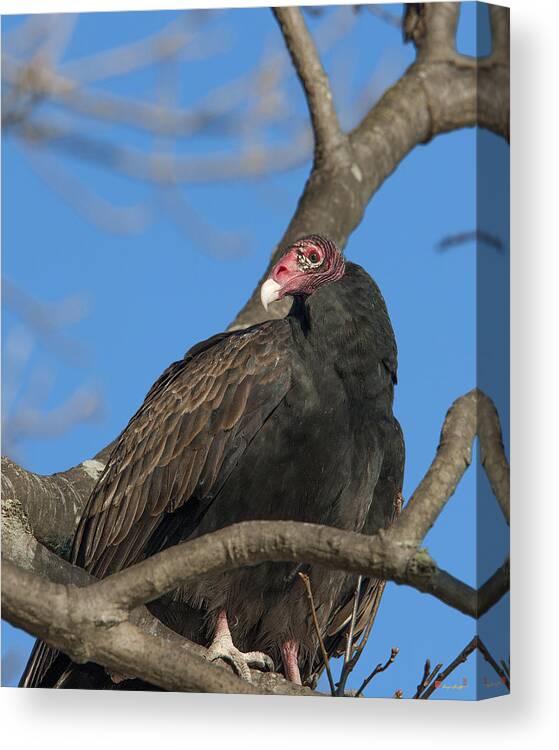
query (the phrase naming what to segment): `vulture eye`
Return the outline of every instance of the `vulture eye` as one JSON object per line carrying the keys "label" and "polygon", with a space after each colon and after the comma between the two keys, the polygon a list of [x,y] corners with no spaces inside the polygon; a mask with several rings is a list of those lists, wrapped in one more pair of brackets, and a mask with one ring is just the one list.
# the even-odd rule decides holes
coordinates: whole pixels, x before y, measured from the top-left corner
{"label": "vulture eye", "polygon": [[304,272],[307,272],[319,268],[323,263],[324,259],[320,250],[314,247],[307,248],[303,246],[297,249],[297,260],[299,268]]}

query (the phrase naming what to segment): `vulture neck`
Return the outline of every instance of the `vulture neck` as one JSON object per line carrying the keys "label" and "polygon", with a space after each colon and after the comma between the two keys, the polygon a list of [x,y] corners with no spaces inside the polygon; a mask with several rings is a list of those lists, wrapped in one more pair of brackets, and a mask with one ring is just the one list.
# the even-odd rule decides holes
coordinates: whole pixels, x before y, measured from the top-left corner
{"label": "vulture neck", "polygon": [[366,272],[355,264],[347,263],[345,275],[339,280],[320,288],[308,298],[296,298],[290,315],[296,320],[297,336],[308,353],[312,353],[320,366],[331,364],[340,376],[363,383],[378,358],[375,345],[375,331],[379,324],[377,309],[374,298],[374,284]]}

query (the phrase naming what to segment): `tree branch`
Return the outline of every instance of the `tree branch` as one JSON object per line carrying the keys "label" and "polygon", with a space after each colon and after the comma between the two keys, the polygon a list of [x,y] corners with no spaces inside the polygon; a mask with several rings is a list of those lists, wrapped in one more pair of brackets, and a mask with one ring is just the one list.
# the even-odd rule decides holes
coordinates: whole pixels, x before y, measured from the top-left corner
{"label": "tree branch", "polygon": [[425,700],[429,698],[433,693],[453,671],[466,661],[471,654],[477,649],[481,652],[485,659],[493,668],[507,688],[510,690],[510,682],[508,677],[495,661],[481,639],[476,635],[472,639],[460,653],[442,672],[438,673],[438,671],[442,665],[440,663],[426,679],[428,661],[427,659],[423,682],[418,687],[416,694],[414,698]]}
{"label": "tree branch", "polygon": [[2,494],[3,504],[16,504],[27,520],[36,538],[48,548],[63,557],[67,554],[82,511],[93,488],[103,469],[114,444],[111,443],[93,458],[65,471],[46,476],[27,471],[8,458],[2,456]]}
{"label": "tree branch", "polygon": [[[478,618],[503,596],[509,585],[508,561],[477,591],[438,567],[425,550],[419,549],[419,544],[453,491],[466,466],[473,437],[478,404],[485,405],[488,419],[497,422],[484,435],[500,436],[497,414],[486,397],[480,400],[475,390],[457,400],[447,415],[437,456],[426,477],[405,509],[391,527],[369,536],[313,524],[258,521],[240,523],[165,550],[137,564],[99,581],[89,583],[83,571],[77,571],[43,547],[31,535],[30,520],[37,522],[39,531],[52,537],[52,531],[41,515],[32,511],[28,517],[15,497],[4,503],[3,553],[8,562],[16,562],[19,567],[8,567],[9,577],[3,588],[3,615],[10,621],[62,649],[78,660],[91,659],[120,674],[139,674],[163,687],[195,684],[197,690],[204,690],[215,683],[200,679],[196,661],[175,671],[166,665],[177,658],[160,647],[151,649],[150,616],[144,612],[143,627],[128,621],[138,608],[183,585],[207,575],[268,561],[318,564],[328,568],[412,586],[422,592],[431,594],[464,614]],[[87,585],[87,592],[77,593],[74,588],[47,581],[48,587],[40,591],[42,598],[35,602],[43,582],[29,570],[39,571],[55,580]],[[158,658],[141,667],[137,659],[146,647]],[[236,692],[235,682],[227,682],[222,691]],[[69,612],[52,614],[65,601]],[[99,625],[105,632],[86,638]],[[12,472],[23,472],[17,466],[8,464]],[[182,668],[190,670],[189,677],[182,676]],[[26,608],[21,608],[22,599],[30,601]],[[78,626],[79,636],[70,630]],[[88,652],[82,655],[78,647]]]}
{"label": "tree branch", "polygon": [[[80,587],[87,587],[98,581],[82,569],[72,565],[52,552],[36,540],[32,533],[24,513],[17,501],[2,499],[2,573],[3,575],[5,562],[17,564],[17,571],[26,571],[54,583]],[[200,658],[207,654],[207,649],[184,638],[168,628],[149,612],[145,606],[140,606],[130,612],[129,622],[148,635],[165,641],[181,649],[181,654],[186,651]],[[308,688],[295,685],[276,673],[264,673],[257,670],[251,670],[252,683],[267,692],[282,695],[320,695],[316,691],[312,691]],[[45,619],[41,633],[28,631],[41,638],[48,632],[49,620]],[[227,663],[220,661],[216,665],[221,669],[234,674],[234,670]],[[123,674],[125,666],[122,664],[115,672]],[[142,662],[140,658],[138,670],[142,670]],[[9,618],[5,610],[2,617]],[[203,690],[203,683],[196,689]],[[63,647],[58,643],[52,643],[57,647]],[[20,587],[26,584],[20,581]],[[47,615],[47,610],[41,610]]]}
{"label": "tree branch", "polygon": [[507,522],[509,511],[509,469],[504,450],[498,414],[492,402],[483,392],[476,388],[454,402],[445,419],[436,456],[427,473],[391,529],[394,538],[419,544],[433,525],[472,460],[471,444],[475,436],[479,436],[482,464],[486,470]]}
{"label": "tree branch", "polygon": [[484,392],[478,389],[477,429],[480,445],[480,455],[481,463],[486,473],[493,491],[497,499],[506,522],[510,525],[510,468],[505,454],[499,417],[495,405]]}
{"label": "tree branch", "polygon": [[319,166],[321,162],[337,158],[339,150],[347,154],[347,137],[342,133],[335,108],[328,78],[321,63],[316,47],[307,27],[300,9],[296,7],[279,7],[272,9],[280,28],[293,63],[304,90],[307,101],[315,139],[315,164]]}
{"label": "tree branch", "polygon": [[220,669],[196,654],[186,651],[176,644],[148,634],[125,619],[112,616],[106,607],[101,611],[95,610],[83,589],[53,583],[18,568],[9,561],[4,561],[2,568],[2,599],[3,615],[15,626],[24,628],[50,645],[62,650],[78,663],[93,661],[116,673],[139,677],[167,690],[174,690],[257,694],[262,691],[243,680]]}
{"label": "tree branch", "polygon": [[388,668],[394,663],[395,659],[399,652],[399,648],[393,647],[389,658],[384,664],[380,663],[377,664],[374,669],[364,680],[359,688],[355,693],[355,697],[359,697],[363,692],[374,677],[378,674],[384,671]]}
{"label": "tree branch", "polygon": [[[481,399],[477,388],[456,401],[447,414],[436,456],[426,476],[405,508],[389,529],[371,537],[315,525],[286,522],[249,522],[196,539],[184,545],[166,550],[133,567],[122,571],[97,584],[109,599],[132,608],[145,603],[200,575],[265,561],[288,561],[317,563],[367,576],[409,584],[421,591],[432,594],[453,607],[473,617],[478,615],[478,604],[484,612],[501,597],[508,586],[508,565],[502,566],[480,590],[483,594],[480,603],[475,590],[439,568],[425,551],[417,548],[450,497],[471,459],[471,443],[476,431],[478,409],[485,410],[485,423],[493,425],[482,433],[484,439],[501,437],[497,414],[486,395]],[[52,530],[44,524],[42,516],[30,502],[28,508],[18,511],[26,517],[38,541],[45,532],[50,540]],[[502,442],[482,447],[482,455],[498,455],[497,465],[506,466]],[[35,495],[35,505],[41,505],[47,517],[53,498]],[[4,510],[16,507],[17,499],[12,498]],[[24,472],[10,463],[13,472]],[[56,545],[63,545],[65,540],[57,538]],[[25,473],[21,482],[27,487]],[[32,526],[38,520],[37,530]]]}
{"label": "tree branch", "polygon": [[[431,593],[460,611],[473,617],[477,616],[477,596],[474,590],[439,570],[423,550],[410,557],[388,539],[390,532],[371,537],[313,524],[256,521],[238,524],[173,547],[106,578],[81,588],[51,582],[4,559],[2,570],[2,607],[4,619],[64,651],[76,662],[94,661],[119,674],[138,676],[165,689],[228,692],[256,692],[240,687],[238,677],[219,675],[194,653],[173,641],[158,638],[128,620],[137,607],[202,576],[265,561],[284,561],[316,563],[326,567],[409,584],[421,591]],[[259,690],[267,693],[270,689],[261,683]]]}
{"label": "tree branch", "polygon": [[[252,295],[230,326],[231,330],[243,328],[271,317],[283,317],[290,307],[287,300],[272,304],[267,314],[260,302],[259,287],[287,245],[306,234],[320,233],[330,237],[343,249],[349,236],[361,221],[365,210],[376,191],[415,146],[427,143],[437,135],[466,127],[480,126],[509,139],[509,71],[501,48],[506,42],[503,17],[496,14],[499,25],[492,56],[478,60],[458,54],[449,40],[454,33],[458,3],[425,4],[428,11],[425,20],[426,29],[417,60],[371,109],[361,122],[349,135],[349,159],[336,164],[315,164],[290,224],[271,256],[268,266]],[[436,24],[432,32],[428,30],[430,24]],[[438,52],[436,44],[442,45]]]}

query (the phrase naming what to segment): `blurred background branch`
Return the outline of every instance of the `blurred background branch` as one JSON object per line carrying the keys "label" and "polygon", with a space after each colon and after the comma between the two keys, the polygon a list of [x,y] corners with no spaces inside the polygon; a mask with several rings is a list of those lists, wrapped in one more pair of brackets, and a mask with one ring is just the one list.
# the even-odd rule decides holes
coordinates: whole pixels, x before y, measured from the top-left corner
{"label": "blurred background branch", "polygon": [[40,354],[47,352],[65,367],[82,369],[90,363],[90,353],[86,345],[68,332],[69,327],[80,322],[87,313],[87,301],[77,294],[58,302],[47,303],[39,302],[5,278],[2,283],[2,298],[4,306],[17,320],[4,340],[3,357],[2,453],[13,458],[19,457],[22,443],[31,438],[48,439],[64,433],[76,425],[101,418],[103,411],[103,400],[97,385],[85,381],[53,408],[49,404],[56,377],[52,362]]}
{"label": "blurred background branch", "polygon": [[[312,139],[307,116],[299,105],[288,56],[277,35],[265,43],[258,66],[240,75],[231,77],[223,70],[225,80],[198,98],[181,91],[180,81],[190,80],[189,64],[200,59],[218,61],[226,51],[240,42],[226,24],[226,14],[214,11],[187,11],[156,33],[140,40],[78,58],[68,55],[78,18],[75,14],[31,16],[4,36],[2,59],[2,124],[5,135],[14,139],[28,157],[32,168],[80,213],[110,232],[129,233],[141,232],[160,210],[203,249],[221,254],[222,232],[199,232],[210,223],[196,212],[179,186],[267,177],[305,164],[312,154]],[[69,162],[60,163],[63,155],[90,162],[153,187],[152,202],[121,207],[95,192],[74,173]],[[313,35],[321,55],[334,51],[333,67],[347,63],[348,50],[339,45],[359,18],[350,6],[324,10]],[[107,90],[105,83],[147,69],[152,69],[154,83],[151,97],[123,95]],[[363,104],[343,97],[344,81],[338,76],[337,92],[345,103],[340,117],[346,122],[356,122]],[[230,238],[228,254],[247,245],[247,237]],[[227,138],[228,150],[216,153],[216,138]],[[144,136],[141,148],[128,145],[139,140],[131,134]],[[375,90],[383,88],[377,76]]]}

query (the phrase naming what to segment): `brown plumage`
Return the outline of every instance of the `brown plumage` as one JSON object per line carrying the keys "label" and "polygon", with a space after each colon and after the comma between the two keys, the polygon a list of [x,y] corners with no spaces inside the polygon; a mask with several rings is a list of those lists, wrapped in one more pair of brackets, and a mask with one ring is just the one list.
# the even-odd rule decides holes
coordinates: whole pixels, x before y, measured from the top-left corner
{"label": "brown plumage", "polygon": [[[310,236],[289,249],[263,287],[263,300],[278,299],[286,292],[296,297],[290,316],[242,331],[220,334],[196,346],[162,374],[118,440],[85,509],[72,546],[71,561],[98,577],[105,577],[167,547],[240,521],[258,519],[307,521],[371,533],[387,524],[402,484],[403,442],[399,426],[392,414],[393,389],[396,378],[396,345],[384,301],[372,279],[359,267],[345,262],[333,242]],[[153,613],[178,632],[207,646],[214,639],[210,653],[219,657],[224,647],[241,674],[246,674],[241,651],[269,651],[278,667],[282,660],[289,679],[313,681],[322,668],[305,594],[294,564],[267,563],[204,578],[149,605]],[[332,654],[337,653],[347,622],[347,608],[355,586],[355,576],[307,565],[322,628]],[[62,654],[38,643],[22,680],[23,686],[115,688],[103,670],[94,664],[74,665]],[[379,588],[374,582],[365,581],[359,621],[365,622]]]}

